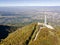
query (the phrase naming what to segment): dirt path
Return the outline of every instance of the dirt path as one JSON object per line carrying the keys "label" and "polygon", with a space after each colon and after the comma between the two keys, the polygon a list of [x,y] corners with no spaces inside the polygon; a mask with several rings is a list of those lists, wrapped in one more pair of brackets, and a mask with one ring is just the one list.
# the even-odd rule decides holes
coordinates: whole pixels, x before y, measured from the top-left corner
{"label": "dirt path", "polygon": [[38,35],[40,32],[42,28],[45,28],[40,26],[40,28],[35,37],[34,41],[37,39]]}

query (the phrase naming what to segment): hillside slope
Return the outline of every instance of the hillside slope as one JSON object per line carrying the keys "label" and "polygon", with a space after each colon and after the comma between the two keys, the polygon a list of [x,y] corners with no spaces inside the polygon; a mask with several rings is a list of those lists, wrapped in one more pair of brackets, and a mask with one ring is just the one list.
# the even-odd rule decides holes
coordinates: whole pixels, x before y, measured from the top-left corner
{"label": "hillside slope", "polygon": [[5,45],[26,45],[30,39],[31,37],[29,36],[32,36],[36,28],[36,24],[33,24],[26,26],[20,29],[16,29],[18,30],[12,33],[4,40],[2,44]]}
{"label": "hillside slope", "polygon": [[36,40],[34,40],[30,41],[29,45],[58,45],[58,39],[54,31],[50,29],[46,28],[42,28],[44,29],[41,29],[40,33],[38,35]]}
{"label": "hillside slope", "polygon": [[9,33],[13,32],[18,28],[16,26],[12,26],[4,25],[0,25],[0,40],[3,39],[5,39],[9,34]]}
{"label": "hillside slope", "polygon": [[[40,27],[41,25],[37,25],[37,23],[33,23],[22,28],[16,30],[16,31],[12,33],[0,43],[0,45],[59,45],[58,36],[56,35],[56,31],[45,27],[44,28],[40,29]],[[37,35],[38,32],[40,33]],[[36,38],[36,35],[37,35],[37,38]],[[36,38],[36,40],[34,40]],[[39,31],[40,31],[40,32]]]}

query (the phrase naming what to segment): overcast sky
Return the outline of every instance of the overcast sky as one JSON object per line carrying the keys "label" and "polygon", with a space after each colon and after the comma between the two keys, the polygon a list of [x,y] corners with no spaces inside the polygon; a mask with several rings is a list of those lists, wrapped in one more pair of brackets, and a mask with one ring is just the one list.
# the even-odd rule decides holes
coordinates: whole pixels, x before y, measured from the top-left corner
{"label": "overcast sky", "polygon": [[0,6],[60,6],[60,0],[0,0]]}

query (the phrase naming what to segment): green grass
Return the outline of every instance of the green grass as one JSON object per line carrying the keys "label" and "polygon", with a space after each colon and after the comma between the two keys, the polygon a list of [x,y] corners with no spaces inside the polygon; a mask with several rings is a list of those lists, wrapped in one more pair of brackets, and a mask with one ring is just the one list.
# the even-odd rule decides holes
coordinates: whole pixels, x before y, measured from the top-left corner
{"label": "green grass", "polygon": [[28,40],[31,34],[35,27],[35,25],[38,25],[35,23],[33,24],[31,24],[20,29],[16,29],[18,30],[12,33],[5,39],[1,42],[1,45],[25,45],[26,43],[25,44],[26,40]]}
{"label": "green grass", "polygon": [[[50,35],[49,30],[50,30],[52,29],[45,28],[43,29],[42,29],[37,38],[34,42],[34,40],[29,43],[29,45],[58,45],[58,43],[57,40],[58,42],[56,35],[52,36],[54,35]],[[54,33],[54,32],[53,31],[53,33]]]}
{"label": "green grass", "polygon": [[[15,32],[9,34],[9,36],[2,41],[1,41],[0,45],[60,45],[59,43],[60,41],[60,27],[56,27],[54,30],[46,28],[41,29],[40,33],[39,33],[37,38],[34,42],[34,39],[36,35],[39,30],[39,25],[38,27],[37,23],[33,23],[31,24],[26,26],[22,28],[17,29]],[[48,32],[50,31],[54,33],[54,35],[50,35],[52,34]],[[58,39],[59,39],[59,40],[58,41]]]}
{"label": "green grass", "polygon": [[56,32],[55,32],[58,37],[60,38],[60,26],[56,26],[55,28]]}

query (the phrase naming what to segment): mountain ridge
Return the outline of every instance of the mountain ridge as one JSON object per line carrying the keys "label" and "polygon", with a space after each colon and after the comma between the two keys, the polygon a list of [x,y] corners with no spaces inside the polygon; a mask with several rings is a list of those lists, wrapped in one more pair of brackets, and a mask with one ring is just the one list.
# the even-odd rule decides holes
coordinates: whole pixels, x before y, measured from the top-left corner
{"label": "mountain ridge", "polygon": [[[54,30],[52,29],[47,28],[47,27],[40,29],[39,30],[40,26],[39,24],[39,27],[37,23],[33,23],[31,24],[30,24],[22,28],[18,29],[14,32],[10,34],[9,35],[8,37],[3,40],[0,44],[3,45],[58,45],[58,37],[56,35],[55,28]],[[37,36],[36,40],[34,40],[36,36],[37,32],[39,32],[38,36]],[[41,30],[40,32],[38,31]]]}

